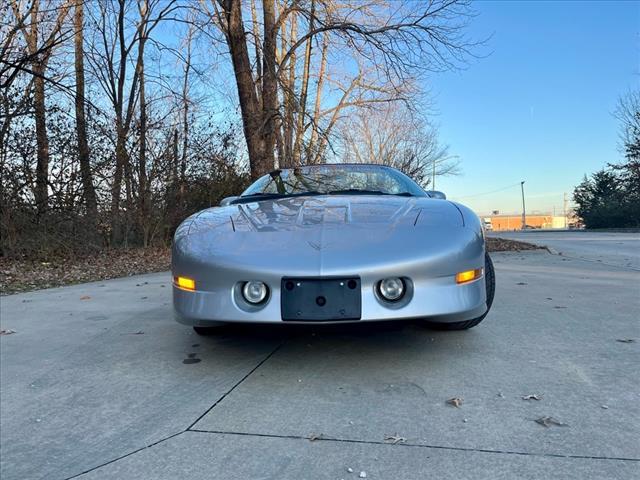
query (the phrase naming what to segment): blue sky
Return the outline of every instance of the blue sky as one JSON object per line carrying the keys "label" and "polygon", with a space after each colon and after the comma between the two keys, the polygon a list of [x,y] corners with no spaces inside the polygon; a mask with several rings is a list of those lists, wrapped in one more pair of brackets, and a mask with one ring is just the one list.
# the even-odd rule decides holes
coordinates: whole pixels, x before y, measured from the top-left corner
{"label": "blue sky", "polygon": [[463,202],[481,214],[497,210],[503,213],[520,212],[521,204],[519,182],[524,179],[527,211],[561,212],[563,192],[570,194],[584,175],[622,158],[618,148],[618,123],[612,115],[619,95],[640,84],[640,2],[483,2],[474,4],[479,16],[471,22],[469,33],[479,39],[493,34],[485,48],[490,53],[488,57],[472,61],[464,70],[434,75],[429,81],[436,108],[435,122],[440,125],[441,140],[451,145],[451,153],[461,157],[462,176],[436,179],[437,189],[445,191],[449,198]]}

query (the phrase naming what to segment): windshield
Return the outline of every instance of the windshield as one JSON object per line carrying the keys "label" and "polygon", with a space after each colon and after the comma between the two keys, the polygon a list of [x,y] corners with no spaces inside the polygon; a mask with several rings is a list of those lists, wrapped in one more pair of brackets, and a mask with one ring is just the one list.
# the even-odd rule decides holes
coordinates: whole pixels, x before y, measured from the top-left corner
{"label": "windshield", "polygon": [[239,200],[246,197],[267,196],[282,196],[340,194],[400,195],[407,196],[427,196],[425,192],[414,182],[404,174],[392,168],[374,165],[355,165],[338,164],[332,165],[307,166],[289,169],[277,170],[260,178],[244,191]]}

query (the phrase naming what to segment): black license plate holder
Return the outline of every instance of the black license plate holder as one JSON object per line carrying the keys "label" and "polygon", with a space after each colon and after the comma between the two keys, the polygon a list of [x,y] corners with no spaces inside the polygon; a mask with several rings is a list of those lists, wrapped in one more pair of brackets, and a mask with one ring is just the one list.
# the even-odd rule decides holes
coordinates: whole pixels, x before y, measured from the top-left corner
{"label": "black license plate holder", "polygon": [[361,318],[361,283],[359,277],[335,278],[298,278],[284,277],[281,282],[281,313],[283,321],[305,321],[312,322],[358,320]]}

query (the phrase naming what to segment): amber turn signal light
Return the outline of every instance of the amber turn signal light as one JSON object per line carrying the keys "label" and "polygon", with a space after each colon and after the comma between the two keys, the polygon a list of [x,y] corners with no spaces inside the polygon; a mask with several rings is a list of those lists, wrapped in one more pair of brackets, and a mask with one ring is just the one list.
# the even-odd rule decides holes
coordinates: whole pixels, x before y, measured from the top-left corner
{"label": "amber turn signal light", "polygon": [[478,279],[482,276],[483,272],[483,268],[476,269],[460,272],[456,274],[456,283],[459,284],[467,283],[474,280]]}
{"label": "amber turn signal light", "polygon": [[174,278],[176,286],[177,286],[182,289],[192,291],[196,290],[195,289],[195,280],[185,277],[178,276]]}

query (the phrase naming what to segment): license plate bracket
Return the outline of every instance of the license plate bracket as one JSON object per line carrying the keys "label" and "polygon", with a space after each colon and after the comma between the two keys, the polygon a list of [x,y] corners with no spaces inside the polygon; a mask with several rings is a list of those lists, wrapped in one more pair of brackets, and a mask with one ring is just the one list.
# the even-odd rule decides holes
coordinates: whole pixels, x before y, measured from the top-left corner
{"label": "license plate bracket", "polygon": [[361,318],[361,283],[359,277],[321,278],[301,278],[283,277],[281,283],[281,313],[283,321],[305,321],[312,322],[358,320]]}

